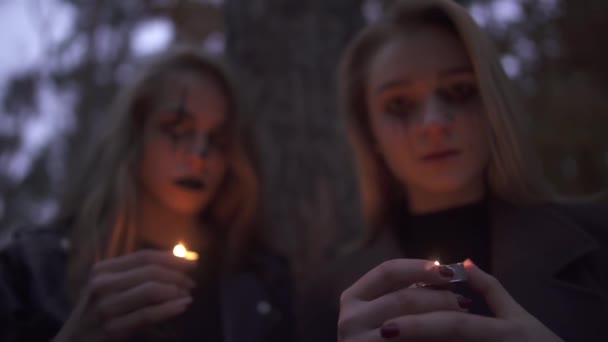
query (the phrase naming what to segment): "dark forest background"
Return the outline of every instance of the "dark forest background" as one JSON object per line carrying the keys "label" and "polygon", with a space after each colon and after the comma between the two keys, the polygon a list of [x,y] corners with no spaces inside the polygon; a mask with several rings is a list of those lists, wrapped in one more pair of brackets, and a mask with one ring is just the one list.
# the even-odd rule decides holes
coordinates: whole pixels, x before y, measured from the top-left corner
{"label": "dark forest background", "polygon": [[[225,56],[237,72],[239,85],[246,93],[246,121],[260,148],[265,190],[275,241],[295,262],[296,270],[311,267],[332,254],[342,241],[348,241],[361,228],[351,156],[335,108],[333,78],[340,53],[348,40],[367,22],[375,19],[390,1],[358,0],[226,0],[222,1],[154,0],[107,1],[103,0],[3,0],[0,7],[23,1],[32,26],[39,36],[43,58],[33,65],[6,72],[0,90],[0,237],[15,229],[42,223],[52,217],[65,180],[87,137],[94,133],[117,89],[129,78],[140,59],[172,43],[190,43]],[[608,0],[469,0],[462,1],[493,38],[503,55],[503,65],[526,97],[536,144],[547,178],[565,195],[593,195],[608,189],[608,62]],[[68,29],[58,38],[51,37],[58,13],[54,6],[67,13]],[[6,51],[21,48],[9,45]]]}

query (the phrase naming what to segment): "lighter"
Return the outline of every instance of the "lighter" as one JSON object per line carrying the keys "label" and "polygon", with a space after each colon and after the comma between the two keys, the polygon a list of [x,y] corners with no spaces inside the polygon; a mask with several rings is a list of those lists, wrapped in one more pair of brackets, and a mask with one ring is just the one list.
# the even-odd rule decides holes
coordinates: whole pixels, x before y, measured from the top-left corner
{"label": "lighter", "polygon": [[[443,265],[453,271],[454,274],[450,281],[446,284],[436,283],[437,284],[421,283],[417,283],[416,286],[419,287],[438,290],[447,290],[463,296],[472,300],[472,304],[468,311],[470,313],[491,317],[492,313],[482,296],[471,288],[468,279],[463,262],[453,264]],[[441,264],[436,260],[435,265],[440,266]]]}
{"label": "lighter", "polygon": [[[454,275],[448,283],[458,283],[467,281],[467,277],[464,266],[463,262],[458,263],[445,265],[443,266],[448,268],[453,271]],[[439,284],[431,284],[420,282],[415,285],[418,287],[425,287],[442,286]],[[435,265],[440,266],[439,261],[435,261]]]}

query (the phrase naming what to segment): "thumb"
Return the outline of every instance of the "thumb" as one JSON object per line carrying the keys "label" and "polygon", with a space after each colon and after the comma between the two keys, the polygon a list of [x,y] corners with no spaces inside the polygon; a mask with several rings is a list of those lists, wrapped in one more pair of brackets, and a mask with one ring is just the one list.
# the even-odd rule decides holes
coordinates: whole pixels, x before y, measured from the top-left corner
{"label": "thumb", "polygon": [[464,263],[465,271],[467,275],[469,284],[473,290],[481,294],[492,311],[498,318],[512,318],[520,316],[526,312],[510,295],[496,278],[480,269],[468,258]]}

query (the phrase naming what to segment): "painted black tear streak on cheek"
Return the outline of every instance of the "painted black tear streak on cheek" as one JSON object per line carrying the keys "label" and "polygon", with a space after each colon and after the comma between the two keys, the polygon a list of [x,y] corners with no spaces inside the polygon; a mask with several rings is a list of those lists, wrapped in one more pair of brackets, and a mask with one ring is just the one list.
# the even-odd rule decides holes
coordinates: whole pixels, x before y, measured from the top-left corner
{"label": "painted black tear streak on cheek", "polygon": [[[178,125],[186,119],[187,113],[185,108],[188,94],[188,90],[185,86],[182,90],[182,93],[180,97],[180,101],[177,108],[176,113],[177,116],[175,121],[174,126]],[[174,131],[170,131],[170,136],[174,152],[176,152],[178,148],[179,142],[178,135]]]}

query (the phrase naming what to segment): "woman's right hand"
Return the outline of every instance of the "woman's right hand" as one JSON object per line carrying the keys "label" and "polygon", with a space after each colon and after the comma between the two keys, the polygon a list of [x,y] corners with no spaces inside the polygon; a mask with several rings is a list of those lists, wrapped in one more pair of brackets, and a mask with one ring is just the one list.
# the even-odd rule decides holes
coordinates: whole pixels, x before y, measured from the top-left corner
{"label": "woman's right hand", "polygon": [[168,251],[141,250],[131,254],[98,262],[93,267],[89,283],[81,299],[54,341],[58,342],[79,341],[107,341],[124,340],[146,327],[166,320],[183,312],[191,302],[190,290],[195,286],[194,282],[184,271],[195,267],[195,262],[176,257]]}
{"label": "woman's right hand", "polygon": [[416,287],[416,283],[447,284],[454,275],[453,271],[444,266],[436,266],[433,262],[425,260],[404,259],[388,260],[374,268],[362,277],[349,288],[342,293],[340,301],[340,311],[338,323],[338,341],[376,341],[379,335],[378,330],[385,321],[402,316],[429,312],[450,310],[463,312],[467,310],[470,300],[447,290],[422,288]]}

